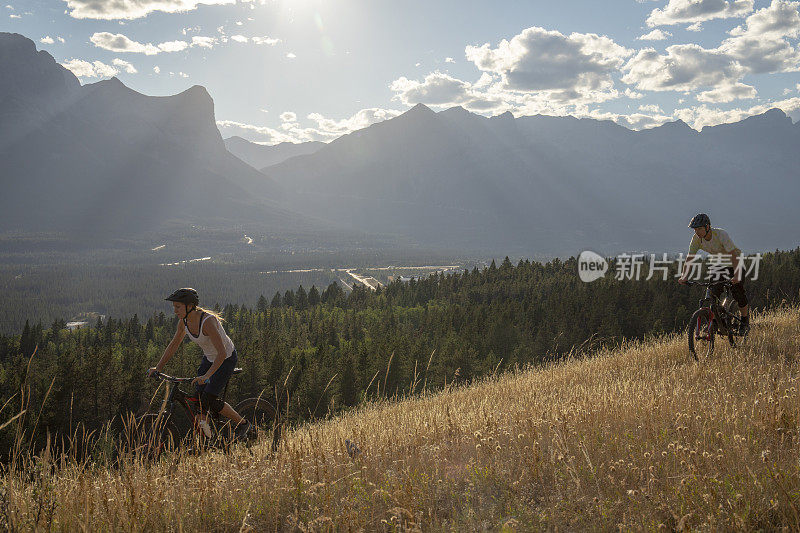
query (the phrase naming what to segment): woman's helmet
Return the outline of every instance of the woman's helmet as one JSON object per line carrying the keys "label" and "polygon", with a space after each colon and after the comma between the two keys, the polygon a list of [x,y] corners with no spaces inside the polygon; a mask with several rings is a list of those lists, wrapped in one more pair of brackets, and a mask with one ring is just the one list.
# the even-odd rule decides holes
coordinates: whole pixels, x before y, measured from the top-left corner
{"label": "woman's helmet", "polygon": [[175,291],[164,300],[182,303],[188,306],[191,305],[196,307],[199,303],[199,297],[197,291],[192,288],[182,288]]}
{"label": "woman's helmet", "polygon": [[688,227],[694,229],[699,227],[703,227],[710,226],[710,218],[705,213],[700,213],[693,217]]}

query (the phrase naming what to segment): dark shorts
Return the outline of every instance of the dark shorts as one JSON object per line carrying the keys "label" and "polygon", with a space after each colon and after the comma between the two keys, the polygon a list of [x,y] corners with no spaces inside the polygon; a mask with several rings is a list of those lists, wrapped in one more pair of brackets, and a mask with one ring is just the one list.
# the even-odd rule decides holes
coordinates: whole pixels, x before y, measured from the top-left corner
{"label": "dark shorts", "polygon": [[[208,384],[195,386],[198,397],[203,392],[217,396],[221,396],[226,384],[232,375],[237,363],[238,357],[236,350],[234,350],[231,357],[227,358],[211,377]],[[212,366],[212,362],[203,356],[196,375],[201,376],[205,374]]]}
{"label": "dark shorts", "polygon": [[[741,282],[738,284],[732,284],[731,292],[739,307],[743,307],[749,304],[744,285],[745,281],[743,275]],[[710,292],[719,298],[723,290],[722,285],[714,285],[710,287]],[[725,270],[727,275],[721,279],[732,279],[734,275],[734,271],[733,267],[729,267]]]}

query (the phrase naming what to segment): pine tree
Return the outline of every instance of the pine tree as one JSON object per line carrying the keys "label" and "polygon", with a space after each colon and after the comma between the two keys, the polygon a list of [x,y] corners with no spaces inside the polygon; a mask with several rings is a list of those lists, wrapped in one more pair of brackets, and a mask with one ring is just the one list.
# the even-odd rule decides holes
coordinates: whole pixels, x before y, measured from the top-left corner
{"label": "pine tree", "polygon": [[268,307],[268,303],[266,299],[263,294],[261,294],[258,300],[256,308],[257,308],[258,312],[262,313],[266,311]]}
{"label": "pine tree", "polygon": [[290,307],[294,307],[295,303],[295,299],[294,292],[291,290],[287,290],[284,295],[283,299],[285,306]]}
{"label": "pine tree", "polygon": [[302,285],[300,285],[296,294],[295,307],[299,310],[304,310],[308,308],[309,303],[307,294],[305,290]]}
{"label": "pine tree", "polygon": [[283,299],[280,294],[279,292],[276,292],[270,304],[270,307],[275,308],[277,308],[282,307],[283,303]]}
{"label": "pine tree", "polygon": [[313,284],[308,294],[308,302],[309,306],[313,307],[317,306],[320,302],[320,294],[317,288]]}

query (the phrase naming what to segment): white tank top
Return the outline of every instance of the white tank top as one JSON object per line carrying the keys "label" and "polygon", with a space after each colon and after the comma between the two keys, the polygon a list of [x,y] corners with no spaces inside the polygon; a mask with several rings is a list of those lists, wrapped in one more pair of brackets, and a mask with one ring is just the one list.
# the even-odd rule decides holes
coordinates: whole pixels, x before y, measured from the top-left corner
{"label": "white tank top", "polygon": [[196,337],[190,332],[188,327],[185,328],[189,338],[200,346],[206,358],[213,363],[216,360],[217,352],[210,337],[203,333],[203,325],[206,320],[211,319],[214,327],[216,327],[220,335],[225,352],[225,359],[231,356],[234,350],[234,345],[232,341],[228,336],[217,319],[209,314],[204,314],[201,319],[199,331],[199,335]]}

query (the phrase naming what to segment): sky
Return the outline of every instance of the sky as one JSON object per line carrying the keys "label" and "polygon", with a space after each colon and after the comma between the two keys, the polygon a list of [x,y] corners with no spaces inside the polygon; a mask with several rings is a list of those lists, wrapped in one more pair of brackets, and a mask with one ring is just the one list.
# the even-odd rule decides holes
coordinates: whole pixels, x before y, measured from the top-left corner
{"label": "sky", "polygon": [[509,111],[517,117],[536,114],[565,115],[611,120],[632,129],[650,128],[679,118],[698,130],[705,126],[735,121],[779,106],[796,121],[800,118],[800,1],[766,0],[565,0],[555,1],[231,0],[0,0],[0,30],[24,34],[87,84],[115,76],[133,89],[147,95],[174,95],[194,85],[205,86],[215,101],[215,117],[223,137],[238,135],[259,143],[325,141],[395,116],[422,102],[436,111],[458,106],[489,117]]}

